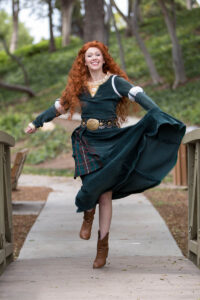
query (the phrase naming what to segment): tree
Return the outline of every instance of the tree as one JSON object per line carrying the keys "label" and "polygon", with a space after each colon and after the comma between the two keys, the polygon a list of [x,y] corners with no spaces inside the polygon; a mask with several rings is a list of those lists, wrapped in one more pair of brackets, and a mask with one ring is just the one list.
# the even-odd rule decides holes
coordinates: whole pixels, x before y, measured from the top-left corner
{"label": "tree", "polygon": [[10,84],[0,81],[0,88],[2,88],[10,90],[15,90],[24,92],[28,93],[28,95],[32,97],[36,95],[35,94],[29,87],[29,82],[28,75],[25,68],[20,59],[20,58],[10,53],[10,52],[6,43],[4,35],[1,32],[0,34],[0,43],[1,41],[3,45],[6,52],[11,58],[11,59],[16,61],[19,66],[22,70],[24,77],[24,81],[26,86],[18,85],[14,85]]}
{"label": "tree", "polygon": [[53,12],[55,5],[55,1],[57,0],[24,0],[25,6],[27,8],[31,9],[31,14],[35,13],[37,14],[39,18],[43,18],[47,16],[44,6],[47,6],[49,25],[49,33],[50,37],[49,48],[49,52],[52,52],[56,50],[55,42],[54,38],[53,23]]}
{"label": "tree", "polygon": [[[83,16],[82,12],[83,0],[73,0],[72,3],[71,17],[69,15],[67,27],[69,27],[68,33],[67,33],[70,37],[70,34],[72,34],[76,36],[79,36],[82,40],[83,38]],[[61,13],[61,25],[59,26],[57,26],[57,28],[61,33],[65,31],[61,28],[63,28],[64,24],[62,26],[63,20],[62,16],[61,1],[63,0],[56,0],[56,2],[55,6]]]}
{"label": "tree", "polygon": [[30,97],[34,97],[35,95],[33,91],[29,88],[25,86],[19,85],[14,85],[3,82],[0,79],[0,88],[2,88],[8,90],[18,91],[27,93]]}
{"label": "tree", "polygon": [[45,1],[48,5],[48,11],[49,23],[50,39],[49,47],[49,51],[52,52],[56,51],[55,40],[54,41],[53,25],[52,17],[53,13],[53,5],[52,0],[45,0]]}
{"label": "tree", "polygon": [[85,13],[84,24],[84,42],[87,42],[93,40],[97,40],[105,43],[105,39],[104,14],[104,0],[95,0],[97,1],[91,0],[84,0]]}
{"label": "tree", "polygon": [[62,46],[64,46],[68,45],[70,40],[69,41],[71,31],[71,27],[72,17],[73,8],[75,0],[59,0],[61,8],[62,22]]}
{"label": "tree", "polygon": [[196,7],[198,7],[199,4],[200,6],[200,2],[195,0],[186,0],[186,6],[188,10],[190,10]]}
{"label": "tree", "polygon": [[[5,40],[8,46],[10,44],[12,33],[12,27],[13,29],[12,22],[12,17],[7,14],[4,10],[1,10],[0,13],[0,25],[1,23],[0,29],[0,33],[4,35]],[[24,24],[19,21],[18,27],[19,25],[18,34],[18,48],[19,48],[25,45],[31,44],[33,41],[33,37],[31,37],[29,33]],[[0,42],[0,51],[5,49],[3,47],[3,46]]]}
{"label": "tree", "polygon": [[193,3],[192,2],[194,1],[190,0],[186,0],[186,5],[187,9],[191,10],[192,9],[192,5]]}
{"label": "tree", "polygon": [[121,64],[122,69],[126,72],[126,68],[125,63],[124,54],[123,45],[122,45],[120,33],[117,27],[116,20],[115,22],[115,18],[112,8],[112,4],[110,0],[110,5],[107,7],[109,8],[111,12],[111,16],[113,21],[113,26],[114,26],[117,39],[117,40],[119,47],[119,52]]}
{"label": "tree", "polygon": [[154,84],[157,84],[162,82],[162,80],[157,71],[155,65],[151,56],[147,49],[143,40],[140,35],[139,31],[138,20],[138,9],[140,1],[141,0],[135,0],[134,2],[132,14],[133,14],[132,21],[132,30],[135,36],[137,42],[144,56],[149,69],[150,74]]}
{"label": "tree", "polygon": [[122,12],[116,4],[114,0],[111,0],[111,3],[114,8],[115,6],[115,8],[119,14],[123,18],[127,25],[127,36],[133,36],[132,26],[131,21],[131,17],[133,4],[132,0],[128,0],[128,14],[127,16],[124,14]]}
{"label": "tree", "polygon": [[166,1],[160,0],[158,0],[161,10],[163,14],[168,31],[172,42],[172,52],[173,64],[175,75],[175,80],[173,84],[173,88],[176,88],[180,83],[184,83],[186,80],[186,76],[185,72],[183,59],[181,47],[179,43],[178,38],[176,34],[176,22],[175,9],[175,5],[174,0],[168,0],[168,4],[170,5],[169,10],[166,5]]}
{"label": "tree", "polygon": [[10,52],[14,52],[15,51],[17,47],[18,37],[18,18],[20,9],[19,6],[19,0],[12,0],[12,11],[13,25],[13,29],[11,41],[10,46]]}
{"label": "tree", "polygon": [[72,26],[71,30],[72,34],[73,34],[80,37],[82,40],[84,36],[83,29],[83,14],[81,13],[82,5],[82,1],[80,0],[75,0],[74,7],[73,5],[72,22]]}
{"label": "tree", "polygon": [[105,7],[104,14],[105,12],[104,23],[104,42],[107,46],[109,44],[110,28],[110,24],[112,17],[112,10],[110,5],[104,0]]}
{"label": "tree", "polygon": [[159,75],[156,69],[155,65],[151,56],[147,49],[143,40],[140,35],[139,31],[138,18],[138,12],[139,8],[140,0],[135,0],[133,3],[132,8],[132,12],[130,15],[130,20],[123,14],[116,4],[114,0],[111,0],[112,5],[116,8],[119,13],[127,23],[128,23],[132,22],[129,25],[133,35],[134,35],[137,43],[143,54],[151,76],[152,80],[154,84],[162,83],[162,79]]}

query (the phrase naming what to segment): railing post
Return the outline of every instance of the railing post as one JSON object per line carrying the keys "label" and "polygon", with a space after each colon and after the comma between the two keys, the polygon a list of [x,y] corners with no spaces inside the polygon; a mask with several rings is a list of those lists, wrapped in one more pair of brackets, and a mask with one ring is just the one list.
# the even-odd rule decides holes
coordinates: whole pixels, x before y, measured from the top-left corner
{"label": "railing post", "polygon": [[12,213],[11,192],[11,175],[10,152],[10,147],[14,146],[15,142],[14,138],[2,131],[0,131],[0,275],[4,271],[5,267],[13,260],[13,248],[12,225]]}
{"label": "railing post", "polygon": [[183,143],[187,145],[188,163],[188,222],[188,258],[192,261],[200,268],[200,129],[196,129],[186,134],[183,139]]}

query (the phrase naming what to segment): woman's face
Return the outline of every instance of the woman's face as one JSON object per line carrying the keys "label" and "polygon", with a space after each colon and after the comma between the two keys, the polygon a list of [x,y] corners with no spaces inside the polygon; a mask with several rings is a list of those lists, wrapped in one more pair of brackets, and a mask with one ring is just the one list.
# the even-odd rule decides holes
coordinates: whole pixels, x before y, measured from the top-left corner
{"label": "woman's face", "polygon": [[103,65],[105,61],[104,60],[103,55],[101,51],[101,50],[96,47],[90,47],[85,53],[85,65],[88,67],[89,71],[97,71],[102,70]]}

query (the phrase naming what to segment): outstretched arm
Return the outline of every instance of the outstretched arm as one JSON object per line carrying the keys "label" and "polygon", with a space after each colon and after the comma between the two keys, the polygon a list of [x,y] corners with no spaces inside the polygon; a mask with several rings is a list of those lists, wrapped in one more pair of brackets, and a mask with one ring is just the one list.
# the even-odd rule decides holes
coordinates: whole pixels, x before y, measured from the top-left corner
{"label": "outstretched arm", "polygon": [[31,122],[25,130],[26,133],[34,133],[39,127],[43,127],[44,122],[48,122],[52,120],[62,114],[66,113],[65,109],[61,106],[59,97],[52,106],[37,116],[35,120]]}
{"label": "outstretched arm", "polygon": [[118,76],[117,75],[114,79],[114,84],[116,89],[120,96],[124,96],[128,97],[131,101],[134,101],[141,105],[145,110],[149,110],[153,108],[159,108],[157,104],[145,93],[141,87],[132,85],[132,84],[123,78]]}

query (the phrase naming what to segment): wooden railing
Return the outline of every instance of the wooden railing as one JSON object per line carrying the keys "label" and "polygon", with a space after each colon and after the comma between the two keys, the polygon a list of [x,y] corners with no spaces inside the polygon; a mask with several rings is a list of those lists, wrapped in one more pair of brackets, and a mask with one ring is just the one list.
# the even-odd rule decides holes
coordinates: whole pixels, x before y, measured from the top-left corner
{"label": "wooden railing", "polygon": [[200,268],[200,129],[196,129],[186,134],[182,142],[187,145],[188,174],[188,193],[189,191],[188,197],[189,201],[188,220],[188,257]]}
{"label": "wooden railing", "polygon": [[12,225],[12,213],[11,192],[11,176],[10,153],[10,146],[14,146],[15,142],[14,138],[2,131],[0,131],[0,275],[4,271],[5,267],[13,260],[13,248]]}

